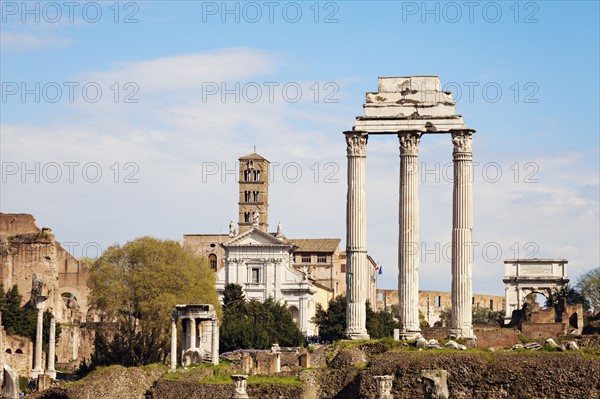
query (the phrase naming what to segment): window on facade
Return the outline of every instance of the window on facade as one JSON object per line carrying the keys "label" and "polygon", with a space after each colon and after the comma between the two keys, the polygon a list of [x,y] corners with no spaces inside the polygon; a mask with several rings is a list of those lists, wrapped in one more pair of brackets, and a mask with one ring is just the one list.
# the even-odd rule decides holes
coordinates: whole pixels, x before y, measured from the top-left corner
{"label": "window on facade", "polygon": [[260,283],[260,269],[258,268],[252,268],[251,271],[251,282],[254,284],[256,284]]}
{"label": "window on facade", "polygon": [[441,296],[436,296],[435,299],[435,306],[437,307],[441,307]]}
{"label": "window on facade", "polygon": [[493,309],[493,300],[490,300],[489,308],[492,309]]}
{"label": "window on facade", "polygon": [[346,266],[345,264],[341,264],[340,267],[340,271],[341,273],[345,273],[346,271]]}
{"label": "window on facade", "polygon": [[244,202],[250,202],[251,195],[250,191],[244,191]]}
{"label": "window on facade", "polygon": [[246,223],[250,223],[250,219],[251,217],[250,212],[244,212],[244,222]]}
{"label": "window on facade", "polygon": [[259,200],[259,192],[257,191],[255,191],[251,194],[253,194],[253,200],[254,202],[258,202]]}
{"label": "window on facade", "polygon": [[327,261],[327,255],[325,254],[317,254],[317,263],[326,263]]}
{"label": "window on facade", "polygon": [[301,256],[301,262],[304,263],[310,263],[311,261],[311,257],[310,253],[302,253]]}
{"label": "window on facade", "polygon": [[214,271],[217,271],[217,256],[214,254],[210,254],[208,257],[211,269]]}
{"label": "window on facade", "polygon": [[244,172],[244,181],[249,181],[250,179],[250,171],[246,170]]}

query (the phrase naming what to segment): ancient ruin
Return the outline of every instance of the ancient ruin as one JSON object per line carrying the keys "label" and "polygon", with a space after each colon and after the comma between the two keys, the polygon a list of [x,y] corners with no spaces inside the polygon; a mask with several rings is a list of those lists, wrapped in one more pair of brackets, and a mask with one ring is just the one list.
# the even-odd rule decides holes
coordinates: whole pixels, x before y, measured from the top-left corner
{"label": "ancient ruin", "polygon": [[530,259],[508,259],[504,261],[505,267],[505,272],[503,281],[505,285],[505,322],[510,322],[514,310],[520,310],[525,303],[525,298],[532,293],[538,293],[547,297],[553,292],[566,286],[570,281],[567,274],[567,267],[568,261],[565,259],[541,259],[534,258]]}
{"label": "ancient ruin", "polygon": [[348,264],[347,277],[347,320],[346,333],[350,339],[367,339],[365,304],[366,300],[365,283],[368,271],[366,237],[366,202],[365,183],[366,151],[369,134],[397,135],[400,143],[400,157],[399,244],[398,248],[399,276],[398,280],[400,337],[404,339],[411,339],[420,336],[418,312],[419,230],[418,165],[418,149],[421,137],[426,134],[450,134],[453,145],[454,177],[453,198],[452,261],[452,337],[474,338],[471,318],[472,278],[471,250],[472,234],[472,136],[475,131],[465,125],[461,116],[455,113],[456,105],[450,92],[442,92],[439,78],[434,76],[415,76],[411,77],[380,77],[378,84],[378,92],[366,94],[365,115],[357,117],[352,131],[344,132],[347,145],[347,236],[346,240]]}
{"label": "ancient ruin", "polygon": [[177,320],[181,319],[182,328],[181,337],[182,346],[181,357],[181,365],[186,366],[200,363],[207,360],[218,366],[219,360],[219,329],[217,316],[213,306],[209,304],[198,304],[184,305],[176,305],[172,315],[171,326],[171,355],[170,362],[171,370],[175,370],[177,366]]}

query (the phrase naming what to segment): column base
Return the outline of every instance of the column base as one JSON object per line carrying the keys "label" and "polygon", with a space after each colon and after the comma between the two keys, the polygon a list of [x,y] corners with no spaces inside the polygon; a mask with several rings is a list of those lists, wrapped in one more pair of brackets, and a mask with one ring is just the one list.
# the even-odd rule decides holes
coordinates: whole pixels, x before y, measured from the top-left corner
{"label": "column base", "polygon": [[30,373],[30,378],[35,379],[37,379],[38,376],[44,373],[44,370],[40,369],[32,369]]}
{"label": "column base", "polygon": [[422,337],[422,335],[420,331],[403,331],[401,330],[399,334],[399,339],[402,340],[415,340]]}
{"label": "column base", "polygon": [[56,378],[57,372],[54,370],[46,370],[45,374],[49,376],[50,378],[55,380]]}
{"label": "column base", "polygon": [[459,339],[476,340],[476,336],[474,334],[472,327],[470,328],[455,328],[449,329],[449,338],[454,339]]}
{"label": "column base", "polygon": [[354,332],[346,332],[346,335],[348,339],[353,340],[370,340],[370,336],[369,336],[368,332],[364,331],[365,332],[352,331]]}

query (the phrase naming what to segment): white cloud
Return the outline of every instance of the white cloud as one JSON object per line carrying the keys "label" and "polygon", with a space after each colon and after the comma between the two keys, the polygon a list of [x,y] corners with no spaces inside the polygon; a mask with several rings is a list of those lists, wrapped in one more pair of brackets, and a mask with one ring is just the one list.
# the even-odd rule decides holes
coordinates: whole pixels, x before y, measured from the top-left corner
{"label": "white cloud", "polygon": [[10,32],[4,31],[0,36],[0,45],[3,53],[23,53],[33,50],[55,48],[63,48],[72,44],[72,40],[55,34],[49,34],[41,32]]}
{"label": "white cloud", "polygon": [[[178,239],[185,233],[205,233],[225,231],[229,221],[236,216],[237,184],[233,171],[238,157],[252,151],[252,144],[276,166],[270,190],[270,224],[281,220],[288,236],[345,238],[345,144],[341,132],[352,127],[354,104],[363,98],[348,99],[340,86],[340,104],[315,103],[309,95],[297,103],[282,101],[222,101],[216,96],[204,102],[199,92],[205,82],[266,82],[279,75],[280,57],[275,54],[243,47],[202,53],[179,55],[150,60],[117,63],[110,70],[82,73],[76,78],[82,81],[96,81],[107,87],[116,82],[136,81],[140,88],[138,104],[113,103],[71,104],[57,112],[53,123],[2,126],[2,162],[99,162],[106,177],[96,185],[78,179],[74,184],[22,183],[12,175],[2,191],[2,212],[32,212],[65,240],[98,241],[104,245],[146,234]],[[502,260],[513,256],[516,249],[527,255],[526,243],[536,243],[539,257],[564,257],[570,260],[572,277],[598,264],[598,174],[591,161],[598,158],[597,149],[586,152],[563,151],[559,154],[513,152],[510,146],[502,153],[481,141],[475,146],[476,169],[474,187],[474,240],[482,244],[475,250],[474,291],[502,294]],[[381,286],[395,288],[397,273],[398,201],[398,141],[397,137],[371,137],[368,147],[367,170],[368,246],[373,257],[385,266]],[[451,175],[451,143],[447,137],[429,136],[422,139],[420,159],[432,170],[420,185],[421,239],[429,249],[446,245],[451,238],[452,184],[444,178]],[[421,288],[450,290],[450,264],[443,254],[429,254],[421,266]],[[139,167],[137,184],[122,184],[125,162],[135,162]],[[481,254],[485,243],[497,243],[503,255],[493,262]],[[523,183],[526,162],[537,164],[536,183]],[[483,173],[492,161],[499,165],[503,174],[498,182]],[[303,175],[298,179],[283,172],[286,162],[299,164]],[[119,161],[121,182],[114,183],[114,170],[109,168]],[[206,175],[207,164],[219,167],[215,175]],[[304,93],[310,94],[310,82],[299,82]],[[520,176],[515,180],[514,162],[519,162]]]}

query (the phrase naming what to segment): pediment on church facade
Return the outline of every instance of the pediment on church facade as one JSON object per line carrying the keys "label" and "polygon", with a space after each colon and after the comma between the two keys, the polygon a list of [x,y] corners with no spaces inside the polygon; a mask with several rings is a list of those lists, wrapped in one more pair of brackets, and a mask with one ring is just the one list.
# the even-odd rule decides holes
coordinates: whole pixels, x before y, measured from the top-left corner
{"label": "pediment on church facade", "polygon": [[286,248],[290,250],[294,247],[294,245],[285,243],[285,242],[273,236],[258,229],[254,228],[241,234],[222,244],[224,248],[231,247],[256,246],[268,246],[273,247],[273,246]]}

